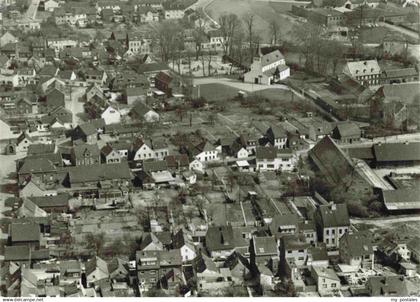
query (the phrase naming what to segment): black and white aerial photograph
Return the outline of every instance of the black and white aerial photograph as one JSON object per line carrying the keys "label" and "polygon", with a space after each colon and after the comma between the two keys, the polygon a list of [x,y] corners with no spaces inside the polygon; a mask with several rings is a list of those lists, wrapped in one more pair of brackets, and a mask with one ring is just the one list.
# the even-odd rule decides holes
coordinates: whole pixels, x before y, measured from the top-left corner
{"label": "black and white aerial photograph", "polygon": [[360,301],[417,302],[420,295],[420,0],[0,0],[0,294],[2,301],[73,301],[132,300],[184,299],[208,301],[218,297],[276,301]]}

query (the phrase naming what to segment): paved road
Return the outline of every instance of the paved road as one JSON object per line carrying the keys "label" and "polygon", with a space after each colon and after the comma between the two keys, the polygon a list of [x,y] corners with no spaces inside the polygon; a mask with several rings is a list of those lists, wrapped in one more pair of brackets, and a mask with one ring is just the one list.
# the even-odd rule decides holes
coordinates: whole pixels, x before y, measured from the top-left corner
{"label": "paved road", "polygon": [[397,135],[382,137],[377,137],[372,140],[369,140],[365,139],[359,142],[354,143],[350,144],[340,144],[338,145],[342,148],[346,148],[367,147],[377,143],[393,143],[414,142],[420,142],[420,133],[411,133],[409,134],[405,134]]}
{"label": "paved road", "polygon": [[79,99],[84,93],[86,89],[82,87],[78,87],[74,88],[72,86],[71,96],[67,97],[70,99],[66,99],[65,105],[66,109],[70,110],[72,112],[73,116],[73,125],[75,126],[79,124],[80,123],[80,119],[78,115],[79,113],[83,113],[84,111],[84,106],[83,108],[84,103],[78,101]]}
{"label": "paved road", "polygon": [[218,23],[207,13],[206,8],[211,5],[214,0],[198,0],[198,1],[185,9],[185,11],[190,9],[195,10],[197,10],[201,8],[203,9],[203,12],[208,19],[216,25],[218,25]]}
{"label": "paved road", "polygon": [[302,1],[286,0],[256,0],[254,1],[263,2],[268,2],[283,3],[298,4],[305,5],[310,4],[313,2],[307,1]]}
{"label": "paved road", "polygon": [[404,216],[382,218],[380,218],[374,219],[376,218],[363,218],[365,219],[354,218],[350,219],[351,223],[354,224],[369,224],[377,226],[382,228],[391,226],[392,224],[404,222],[420,222],[420,215],[410,216],[404,215]]}
{"label": "paved road", "polygon": [[404,28],[396,25],[389,24],[389,23],[382,22],[379,24],[395,31],[397,31],[403,34],[411,37],[415,39],[419,39],[420,38],[418,33],[415,33],[415,32]]}
{"label": "paved road", "polygon": [[267,89],[278,89],[289,90],[289,87],[285,85],[280,84],[270,85],[271,86],[248,83],[241,82],[237,80],[233,79],[225,78],[209,77],[205,77],[207,78],[197,78],[193,79],[193,84],[195,85],[199,85],[215,83],[223,84],[229,86],[242,90],[246,92],[252,92],[259,91]]}

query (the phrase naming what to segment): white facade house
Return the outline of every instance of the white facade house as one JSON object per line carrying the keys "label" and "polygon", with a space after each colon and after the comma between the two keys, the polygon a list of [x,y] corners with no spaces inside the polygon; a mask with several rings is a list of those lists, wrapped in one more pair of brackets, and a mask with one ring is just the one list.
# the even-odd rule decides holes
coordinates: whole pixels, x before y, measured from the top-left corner
{"label": "white facade house", "polygon": [[202,173],[204,173],[204,163],[196,159],[192,161],[191,161],[189,165],[189,169],[192,171],[196,171]]}
{"label": "white facade house", "polygon": [[164,15],[165,15],[165,19],[182,19],[184,16],[184,11],[180,9],[168,9],[170,10],[165,10]]}
{"label": "white facade house", "polygon": [[218,160],[219,158],[217,149],[208,142],[206,142],[201,152],[200,152],[194,157],[198,160],[202,162],[206,162]]}
{"label": "white facade house", "polygon": [[105,122],[106,125],[112,124],[116,124],[121,122],[121,113],[116,109],[112,106],[108,106],[105,110],[101,115],[101,118],[103,118]]}
{"label": "white facade house", "polygon": [[44,7],[45,11],[52,12],[57,8],[59,7],[59,3],[56,1],[52,0],[48,0],[44,2]]}
{"label": "white facade house", "polygon": [[184,263],[194,260],[197,256],[197,254],[193,245],[191,244],[185,243],[181,248],[180,246],[180,251],[182,259],[183,264]]}
{"label": "white facade house", "polygon": [[134,37],[129,37],[128,48],[129,51],[134,54],[149,54],[150,52],[150,42],[146,39],[140,38],[142,37],[132,36]]}
{"label": "white facade house", "polygon": [[247,158],[249,155],[248,151],[243,147],[241,149],[236,152],[236,157],[239,159],[243,158]]}
{"label": "white facade house", "polygon": [[347,62],[343,69],[343,73],[347,75],[356,80],[363,85],[379,85],[381,76],[381,69],[377,61],[378,60],[367,60],[365,61],[361,61]]}
{"label": "white facade house", "polygon": [[275,147],[257,147],[256,152],[256,169],[259,171],[292,171],[295,167],[297,163],[297,157],[295,153],[290,149],[278,149]]}
{"label": "white facade house", "polygon": [[314,278],[317,285],[317,289],[318,293],[322,296],[330,295],[334,293],[339,291],[341,286],[340,280],[339,278],[333,269],[322,267],[316,266],[312,266],[311,273],[313,278]]}
{"label": "white facade house", "polygon": [[72,39],[64,38],[58,38],[54,39],[48,39],[47,42],[47,46],[50,48],[52,48],[57,52],[64,49],[65,48],[69,48],[78,46],[78,41]]}
{"label": "white facade house", "polygon": [[244,82],[250,83],[268,85],[274,84],[276,81],[283,80],[290,76],[290,68],[286,65],[285,60],[283,56],[278,49],[272,52],[265,55],[261,55],[257,58],[255,58],[253,63],[251,64],[250,71],[244,74]]}
{"label": "white facade house", "polygon": [[155,158],[155,153],[153,149],[149,145],[144,142],[143,142],[135,153],[134,158],[134,160],[138,160],[153,159]]}

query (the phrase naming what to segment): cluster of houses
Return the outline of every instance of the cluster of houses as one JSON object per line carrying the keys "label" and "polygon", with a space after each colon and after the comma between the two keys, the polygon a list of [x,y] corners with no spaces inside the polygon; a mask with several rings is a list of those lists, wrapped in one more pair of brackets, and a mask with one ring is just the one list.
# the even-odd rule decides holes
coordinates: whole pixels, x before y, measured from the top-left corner
{"label": "cluster of houses", "polygon": [[[95,297],[146,296],[158,291],[169,296],[214,295],[215,291],[222,295],[233,288],[240,288],[252,280],[258,280],[262,293],[275,290],[285,277],[292,281],[295,294],[318,295],[323,297],[340,296],[344,290],[354,296],[405,296],[418,294],[418,288],[414,284],[419,256],[419,237],[407,237],[405,232],[396,232],[394,236],[357,230],[350,222],[346,205],[328,202],[319,195],[295,197],[282,202],[277,202],[277,207],[281,207],[281,212],[269,211],[270,203],[254,192],[249,192],[248,196],[238,204],[230,204],[225,219],[216,224],[216,216],[183,226],[171,226],[170,218],[150,219],[150,231],[144,233],[133,258],[116,256],[103,258],[91,253],[69,254],[68,250],[59,247],[66,241],[69,221],[63,216],[52,218],[60,212],[60,206],[69,200],[69,195],[27,197],[19,210],[19,219],[10,224],[2,271],[2,278],[8,296],[17,295],[39,297]],[[384,264],[397,268],[395,273],[386,272],[379,266]],[[235,207],[241,214],[234,214]]]}

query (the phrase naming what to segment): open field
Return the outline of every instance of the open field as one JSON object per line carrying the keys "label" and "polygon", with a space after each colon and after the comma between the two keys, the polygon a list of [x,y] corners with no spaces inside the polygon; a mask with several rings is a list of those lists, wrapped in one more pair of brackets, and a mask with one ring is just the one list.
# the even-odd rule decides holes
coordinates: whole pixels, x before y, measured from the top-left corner
{"label": "open field", "polygon": [[283,38],[287,36],[292,26],[294,19],[288,15],[282,14],[282,12],[286,13],[291,8],[290,4],[268,2],[247,0],[214,0],[206,9],[206,11],[216,22],[221,15],[232,13],[238,15],[239,18],[243,20],[245,15],[252,13],[255,17],[255,29],[262,39],[262,43],[269,43],[270,41],[269,25],[272,20],[277,20],[280,24],[280,34]]}

